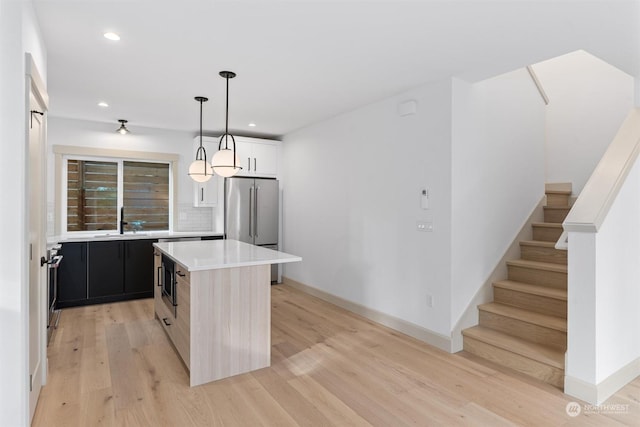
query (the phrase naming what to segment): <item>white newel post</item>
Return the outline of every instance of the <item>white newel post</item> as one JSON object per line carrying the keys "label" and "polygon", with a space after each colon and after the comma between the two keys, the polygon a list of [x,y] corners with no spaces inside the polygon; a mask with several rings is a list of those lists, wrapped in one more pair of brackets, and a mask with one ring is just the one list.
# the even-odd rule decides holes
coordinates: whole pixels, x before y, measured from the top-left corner
{"label": "white newel post", "polygon": [[596,381],[596,320],[596,232],[569,232],[568,263],[568,322],[567,353],[565,371],[565,393],[588,402],[595,403],[594,388]]}

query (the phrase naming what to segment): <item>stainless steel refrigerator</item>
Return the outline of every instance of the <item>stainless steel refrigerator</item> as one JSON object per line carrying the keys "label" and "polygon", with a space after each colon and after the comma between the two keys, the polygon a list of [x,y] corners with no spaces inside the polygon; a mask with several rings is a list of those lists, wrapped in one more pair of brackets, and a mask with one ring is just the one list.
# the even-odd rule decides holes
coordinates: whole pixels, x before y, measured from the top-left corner
{"label": "stainless steel refrigerator", "polygon": [[[273,179],[242,177],[225,178],[225,230],[226,238],[237,240],[276,250],[278,249],[279,212],[279,184],[277,180]],[[271,280],[277,281],[278,265],[272,265]]]}

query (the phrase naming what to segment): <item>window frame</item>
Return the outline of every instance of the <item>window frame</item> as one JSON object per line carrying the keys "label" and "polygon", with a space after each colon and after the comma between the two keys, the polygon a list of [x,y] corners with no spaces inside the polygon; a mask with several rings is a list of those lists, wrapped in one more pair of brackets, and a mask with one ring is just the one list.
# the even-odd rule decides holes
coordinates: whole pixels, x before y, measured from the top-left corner
{"label": "window frame", "polygon": [[[60,214],[61,215],[62,227],[64,234],[76,236],[91,235],[104,235],[118,233],[118,223],[120,214],[119,210],[123,203],[123,191],[122,167],[124,160],[102,157],[79,156],[71,155],[63,155],[62,186],[63,195]],[[68,231],[68,160],[107,162],[117,164],[117,172],[116,190],[117,194],[116,203],[116,228],[107,230],[92,230]]]}
{"label": "window frame", "polygon": [[[112,230],[93,230],[67,231],[67,179],[68,165],[67,160],[83,160],[113,162],[118,164],[117,209],[117,221],[120,221],[120,208],[124,202],[123,167],[125,161],[169,164],[169,212],[168,231],[155,230],[148,232],[143,230],[143,233],[155,233],[172,232],[175,224],[176,200],[177,173],[179,154],[165,153],[139,152],[122,150],[102,149],[86,147],[66,146],[54,145],[53,150],[55,157],[55,203],[57,212],[54,230],[56,235],[74,237],[80,237],[108,235],[119,233],[118,227]],[[131,231],[126,234],[133,234]]]}

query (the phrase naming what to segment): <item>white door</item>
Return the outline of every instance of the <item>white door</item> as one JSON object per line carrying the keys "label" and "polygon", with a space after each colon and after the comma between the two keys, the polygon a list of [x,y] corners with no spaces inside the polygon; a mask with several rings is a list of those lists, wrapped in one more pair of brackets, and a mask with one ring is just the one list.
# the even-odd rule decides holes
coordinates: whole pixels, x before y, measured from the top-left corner
{"label": "white door", "polygon": [[29,250],[29,283],[28,296],[29,318],[29,344],[28,348],[30,383],[29,402],[30,420],[32,420],[41,388],[46,374],[45,362],[46,358],[46,283],[47,265],[41,266],[40,258],[46,255],[44,188],[44,171],[45,167],[44,154],[44,109],[32,94],[30,98],[30,121],[28,142],[29,146],[29,160],[27,168],[28,184]]}

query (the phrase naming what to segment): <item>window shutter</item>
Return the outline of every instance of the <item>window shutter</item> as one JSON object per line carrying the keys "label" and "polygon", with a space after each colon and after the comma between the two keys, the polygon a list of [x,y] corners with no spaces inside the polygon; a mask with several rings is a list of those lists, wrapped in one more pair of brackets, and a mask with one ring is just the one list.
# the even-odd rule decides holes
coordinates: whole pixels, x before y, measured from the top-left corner
{"label": "window shutter", "polygon": [[125,226],[125,230],[168,230],[169,226],[169,164],[125,161],[123,167],[124,201],[124,220],[129,224]]}
{"label": "window shutter", "polygon": [[113,230],[117,229],[117,191],[118,171],[117,163],[96,161],[68,160],[67,189],[67,231],[78,231]]}

